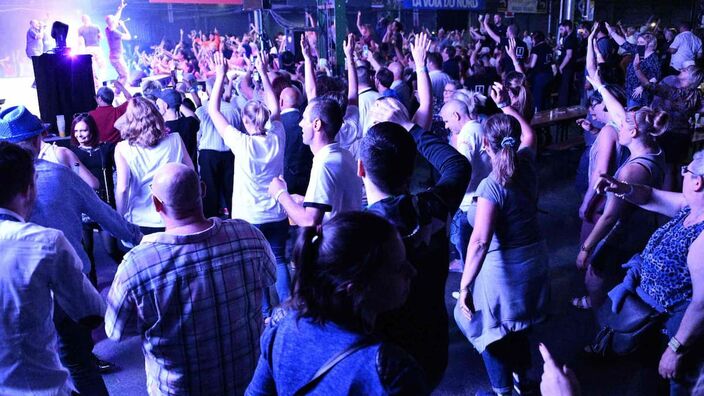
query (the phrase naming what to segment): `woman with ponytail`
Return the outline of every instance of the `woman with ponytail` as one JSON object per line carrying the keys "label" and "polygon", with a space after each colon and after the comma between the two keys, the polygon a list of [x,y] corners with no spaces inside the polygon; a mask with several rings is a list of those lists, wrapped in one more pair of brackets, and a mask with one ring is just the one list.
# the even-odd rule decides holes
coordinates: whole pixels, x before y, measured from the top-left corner
{"label": "woman with ponytail", "polygon": [[[572,301],[579,308],[599,307],[606,300],[606,293],[623,277],[619,265],[644,248],[650,236],[657,228],[659,224],[655,215],[626,202],[611,194],[607,194],[604,210],[591,231],[582,243],[576,262],[578,269],[586,271],[585,280],[588,296]],[[613,94],[605,87],[593,62],[589,61],[590,54],[594,51],[590,42],[588,49],[587,69],[589,81],[601,95],[612,122],[618,126],[618,144],[629,149],[630,155],[623,164],[618,167],[613,176],[626,183],[646,185],[655,188],[660,188],[663,184],[665,169],[665,158],[655,139],[667,129],[668,115],[661,111],[655,111],[646,107],[627,112]]]}
{"label": "woman with ponytail", "polygon": [[509,104],[509,93],[497,82],[492,89],[491,96],[503,113],[490,117],[484,124],[483,145],[492,162],[492,172],[478,186],[475,199],[468,211],[468,219],[474,228],[468,245],[466,261],[460,284],[460,295],[454,311],[455,319],[459,327],[483,358],[493,391],[496,395],[511,395],[514,388],[521,394],[538,388],[526,376],[531,360],[527,331],[535,324],[545,320],[549,294],[548,267],[547,253],[544,241],[538,230],[537,209],[537,175],[535,167],[536,141],[534,131],[524,117]]}
{"label": "woman with ponytail", "polygon": [[[302,227],[293,251],[294,261],[297,267],[290,309],[283,319],[265,331],[261,341],[261,354],[254,377],[247,390],[246,395],[355,394],[366,395],[427,394],[423,374],[413,359],[405,352],[387,343],[379,341],[373,334],[377,315],[400,307],[407,298],[411,277],[416,273],[406,258],[404,245],[394,226],[380,216],[366,212],[346,212],[339,214],[321,227]],[[337,360],[328,371],[321,370]]]}

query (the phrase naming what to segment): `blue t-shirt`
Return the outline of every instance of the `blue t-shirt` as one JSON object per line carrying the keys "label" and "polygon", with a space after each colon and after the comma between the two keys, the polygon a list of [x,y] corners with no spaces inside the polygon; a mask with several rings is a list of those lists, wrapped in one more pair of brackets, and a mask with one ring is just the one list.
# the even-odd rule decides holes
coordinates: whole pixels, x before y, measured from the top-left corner
{"label": "blue t-shirt", "polygon": [[[510,249],[530,245],[538,242],[542,239],[537,218],[537,201],[538,193],[537,174],[535,168],[535,154],[529,149],[523,149],[518,152],[517,170],[511,181],[505,187],[498,182],[493,173],[486,177],[479,185],[476,192],[478,197],[485,198],[498,206],[499,210],[494,226],[494,235],[490,244],[489,251]],[[476,211],[476,204],[472,204],[468,212],[468,219],[474,227]]]}

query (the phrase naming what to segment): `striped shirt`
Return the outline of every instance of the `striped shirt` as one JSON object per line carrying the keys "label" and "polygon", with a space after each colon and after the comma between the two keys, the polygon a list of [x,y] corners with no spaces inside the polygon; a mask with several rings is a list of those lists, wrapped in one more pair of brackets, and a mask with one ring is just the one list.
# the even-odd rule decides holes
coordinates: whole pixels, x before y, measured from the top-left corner
{"label": "striped shirt", "polygon": [[[214,125],[207,110],[208,105],[206,101],[201,107],[197,108],[195,112],[200,122],[200,128],[197,134],[198,150],[211,150],[223,152],[229,152],[230,148],[226,145]],[[241,131],[244,131],[241,120],[240,112],[235,106],[228,102],[222,100],[220,110],[230,125]]]}
{"label": "striped shirt", "polygon": [[261,301],[263,288],[273,285],[275,278],[273,254],[263,235],[254,227],[243,221],[212,218],[213,226],[197,234],[183,235],[159,233],[146,236],[141,244],[128,253],[119,267],[108,296],[108,308],[105,319],[106,334],[112,339],[119,340],[131,334],[141,334],[146,363],[147,389],[150,395],[194,394],[223,395],[242,394],[252,377],[259,354],[259,340],[262,330]]}

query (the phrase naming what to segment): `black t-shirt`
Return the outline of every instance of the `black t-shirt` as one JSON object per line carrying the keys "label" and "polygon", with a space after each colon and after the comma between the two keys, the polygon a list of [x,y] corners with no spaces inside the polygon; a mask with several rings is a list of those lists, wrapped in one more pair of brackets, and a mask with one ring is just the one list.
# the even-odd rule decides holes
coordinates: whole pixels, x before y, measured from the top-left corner
{"label": "black t-shirt", "polygon": [[103,201],[110,204],[114,207],[114,190],[113,175],[115,167],[114,162],[114,152],[115,144],[111,143],[100,143],[97,147],[90,149],[84,149],[74,146],[69,147],[76,155],[81,162],[100,183],[98,194]]}
{"label": "black t-shirt", "polygon": [[488,72],[484,74],[477,74],[470,76],[464,80],[466,89],[470,91],[480,93],[485,96],[490,97],[490,89],[493,84],[497,79],[496,73],[490,74],[492,73]]}
{"label": "black t-shirt", "polygon": [[168,127],[171,133],[178,133],[181,137],[185,145],[187,151],[197,169],[197,131],[198,133],[200,123],[198,119],[194,117],[181,117],[177,119],[165,122],[166,127]]}
{"label": "black t-shirt", "polygon": [[551,47],[547,43],[543,41],[534,47],[532,51],[537,57],[533,72],[537,74],[538,73],[552,72],[551,66],[553,62],[553,52]]}
{"label": "black t-shirt", "polygon": [[560,53],[558,63],[558,68],[564,59],[566,55],[567,50],[572,50],[572,56],[570,60],[567,65],[567,67],[573,67],[577,56],[578,41],[576,35],[573,31],[572,33],[565,37],[562,42],[560,46]]}
{"label": "black t-shirt", "polygon": [[[500,43],[500,49],[504,53],[500,60],[500,68],[502,72],[506,72],[515,71],[515,66],[514,68],[513,62],[506,52],[506,47],[508,47],[508,38],[503,37]],[[524,64],[527,59],[529,52],[527,45],[520,39],[516,39],[516,58],[518,59],[519,63]]]}
{"label": "black t-shirt", "polygon": [[452,78],[454,80],[459,80],[460,75],[460,71],[459,62],[455,59],[450,59],[442,63],[442,71]]}

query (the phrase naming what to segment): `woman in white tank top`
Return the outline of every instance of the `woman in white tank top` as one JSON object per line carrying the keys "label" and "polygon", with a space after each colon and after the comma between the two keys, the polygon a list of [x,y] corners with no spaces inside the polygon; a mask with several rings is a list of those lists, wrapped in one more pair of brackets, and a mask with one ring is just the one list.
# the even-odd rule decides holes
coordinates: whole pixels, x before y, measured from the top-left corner
{"label": "woman in white tank top", "polygon": [[116,145],[115,152],[115,163],[117,176],[115,198],[117,211],[129,221],[139,226],[144,234],[163,231],[164,227],[163,221],[153,206],[150,186],[156,169],[167,163],[179,162],[193,168],[193,164],[186,151],[185,146],[178,134],[169,134],[165,128],[163,118],[154,104],[144,97],[136,97],[130,100],[125,114],[126,126],[121,132],[123,140]]}

